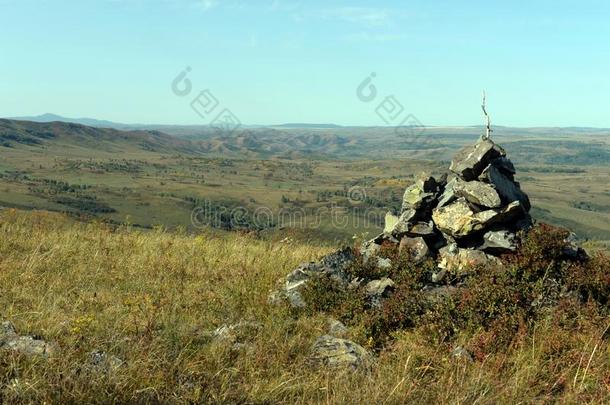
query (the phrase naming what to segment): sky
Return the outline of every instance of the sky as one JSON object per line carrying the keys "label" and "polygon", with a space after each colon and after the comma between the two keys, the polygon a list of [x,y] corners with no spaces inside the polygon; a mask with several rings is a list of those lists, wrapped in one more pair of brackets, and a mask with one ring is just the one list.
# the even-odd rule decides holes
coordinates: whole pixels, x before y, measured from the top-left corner
{"label": "sky", "polygon": [[514,126],[577,126],[610,127],[610,1],[531,0],[527,1],[436,1],[152,0],[0,0],[0,117],[54,113],[69,117],[89,117],[128,123],[205,125],[227,110],[242,124],[327,123],[374,126],[399,124],[406,116],[424,125],[482,125],[481,94],[485,90],[492,124]]}

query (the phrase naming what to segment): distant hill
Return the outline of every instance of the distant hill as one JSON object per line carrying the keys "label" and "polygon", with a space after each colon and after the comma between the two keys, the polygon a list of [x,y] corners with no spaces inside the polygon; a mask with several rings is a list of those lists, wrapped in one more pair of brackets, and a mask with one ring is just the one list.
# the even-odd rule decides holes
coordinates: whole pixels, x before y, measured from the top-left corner
{"label": "distant hill", "polygon": [[276,125],[276,127],[291,128],[342,128],[342,126],[334,124],[327,124],[305,123],[286,123],[284,124]]}
{"label": "distant hill", "polygon": [[126,128],[132,126],[129,124],[118,123],[110,121],[91,118],[69,118],[50,113],[46,113],[41,115],[35,116],[13,117],[7,118],[12,120],[27,121],[43,123],[58,122],[73,123],[95,127],[112,128]]}
{"label": "distant hill", "polygon": [[109,128],[97,128],[80,124],[55,121],[51,122],[37,122],[0,119],[0,146],[12,148],[22,145],[31,146],[39,146],[49,148],[53,147],[91,149],[95,152],[115,152],[138,151],[136,150],[169,153],[182,153],[191,154],[201,152],[201,148],[197,143],[182,139],[156,131],[137,130],[131,131],[125,131]]}

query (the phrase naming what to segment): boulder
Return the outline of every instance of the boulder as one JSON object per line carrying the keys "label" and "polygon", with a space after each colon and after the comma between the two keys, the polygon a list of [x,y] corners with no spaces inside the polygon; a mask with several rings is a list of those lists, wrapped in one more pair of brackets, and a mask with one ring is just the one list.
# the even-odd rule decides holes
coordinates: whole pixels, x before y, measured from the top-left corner
{"label": "boulder", "polygon": [[402,237],[399,247],[399,252],[408,251],[412,256],[412,260],[415,262],[421,262],[426,258],[430,256],[430,250],[428,246],[422,237]]}
{"label": "boulder", "polygon": [[326,366],[330,368],[350,368],[355,369],[369,366],[372,362],[373,358],[369,352],[361,346],[349,340],[335,337],[328,335],[323,335],[316,340],[311,350],[310,359],[314,364]]}
{"label": "boulder", "polygon": [[520,189],[519,185],[503,174],[503,172],[494,165],[488,165],[478,178],[482,181],[491,184],[496,189],[498,194],[501,196],[505,203],[510,203],[518,200],[527,212],[531,207],[528,196]]}
{"label": "boulder", "polygon": [[451,163],[450,170],[466,181],[475,180],[489,164],[492,160],[506,155],[505,151],[491,140],[482,140],[473,145],[466,146],[457,153]]}
{"label": "boulder", "polygon": [[453,191],[456,196],[463,197],[468,201],[477,205],[489,208],[498,208],[503,204],[498,193],[492,185],[478,181],[467,181],[457,180],[453,186]]}

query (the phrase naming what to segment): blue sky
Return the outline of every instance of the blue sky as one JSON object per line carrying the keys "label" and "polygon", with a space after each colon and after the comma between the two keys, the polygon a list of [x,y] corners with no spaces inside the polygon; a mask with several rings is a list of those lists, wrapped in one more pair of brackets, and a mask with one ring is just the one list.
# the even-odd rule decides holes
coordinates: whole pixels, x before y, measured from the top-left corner
{"label": "blue sky", "polygon": [[[384,125],[374,109],[385,96],[392,96],[425,125],[469,125],[482,123],[480,108],[481,91],[486,88],[492,121],[499,125],[528,126],[610,126],[610,1],[407,1],[173,0],[0,0],[0,116],[32,115],[51,112],[71,117],[91,117],[130,123],[208,124],[190,108],[190,102],[201,90],[209,89],[222,107],[230,109],[244,124],[268,124],[288,122],[335,123],[345,125]],[[192,69],[188,76],[193,91],[183,98],[172,93],[171,82],[187,65]],[[356,96],[357,86],[374,71],[378,99],[365,103]]]}

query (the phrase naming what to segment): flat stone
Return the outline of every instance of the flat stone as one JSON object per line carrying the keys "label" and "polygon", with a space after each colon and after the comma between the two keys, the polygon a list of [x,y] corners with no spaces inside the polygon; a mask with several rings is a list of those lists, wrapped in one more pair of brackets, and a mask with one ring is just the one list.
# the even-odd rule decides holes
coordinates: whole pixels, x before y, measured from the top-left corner
{"label": "flat stone", "polygon": [[490,252],[497,253],[512,251],[516,250],[516,243],[514,234],[506,230],[499,230],[495,231],[489,231],[485,233],[483,237],[484,241],[484,245],[480,249]]}
{"label": "flat stone", "polygon": [[367,296],[382,296],[390,289],[394,287],[395,283],[391,279],[386,277],[381,279],[373,280],[366,284],[365,288]]}
{"label": "flat stone", "polygon": [[442,207],[449,204],[457,199],[457,195],[455,194],[454,187],[458,181],[458,178],[454,177],[446,183],[444,190],[438,200],[437,207]]}
{"label": "flat stone", "polygon": [[316,340],[311,350],[310,357],[311,361],[319,365],[323,365],[330,368],[350,368],[355,369],[370,366],[373,359],[372,355],[365,349],[361,346],[349,340],[335,337],[328,335],[323,335]]}
{"label": "flat stone", "polygon": [[426,258],[430,256],[430,250],[424,239],[421,237],[402,237],[399,247],[399,252],[408,251],[412,256],[412,260],[415,262],[421,262]]}
{"label": "flat stone", "polygon": [[519,185],[503,174],[501,170],[492,165],[487,166],[479,177],[481,181],[488,183],[494,186],[498,193],[506,203],[510,203],[515,201],[519,201],[526,211],[529,211],[531,207],[528,196],[520,189]]}
{"label": "flat stone", "polygon": [[470,202],[488,208],[497,208],[501,206],[502,202],[500,197],[493,186],[489,184],[477,181],[465,181],[457,180],[453,186],[454,194],[459,197],[463,197]]}
{"label": "flat stone", "polygon": [[47,356],[53,353],[54,349],[52,345],[41,339],[36,338],[32,336],[18,336],[8,340],[0,347],[9,349],[10,350],[27,355],[34,355]]}
{"label": "flat stone", "polygon": [[428,222],[418,222],[410,226],[406,234],[413,237],[424,236],[422,237],[434,236],[434,225],[432,221]]}
{"label": "flat stone", "polygon": [[474,180],[480,175],[483,170],[492,160],[506,155],[505,151],[491,140],[479,140],[476,144],[467,146],[458,151],[451,163],[450,170],[455,173],[463,179],[467,181]]}

